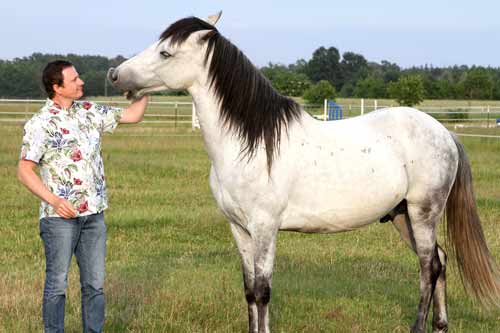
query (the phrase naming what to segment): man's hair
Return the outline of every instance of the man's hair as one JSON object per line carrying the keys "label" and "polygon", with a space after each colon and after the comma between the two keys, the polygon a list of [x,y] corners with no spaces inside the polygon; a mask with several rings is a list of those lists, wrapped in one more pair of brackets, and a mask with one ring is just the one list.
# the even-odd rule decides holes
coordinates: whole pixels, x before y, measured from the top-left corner
{"label": "man's hair", "polygon": [[64,78],[62,72],[65,68],[74,66],[71,62],[64,60],[57,60],[51,62],[47,64],[43,71],[42,77],[42,81],[46,92],[51,100],[55,96],[55,92],[52,85],[56,84],[62,87]]}

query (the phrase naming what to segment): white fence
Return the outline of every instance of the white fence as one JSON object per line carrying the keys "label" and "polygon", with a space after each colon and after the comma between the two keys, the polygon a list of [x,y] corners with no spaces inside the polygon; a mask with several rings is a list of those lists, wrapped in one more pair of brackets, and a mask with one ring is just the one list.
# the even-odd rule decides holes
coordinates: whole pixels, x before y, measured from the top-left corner
{"label": "white fence", "polygon": [[[486,104],[481,106],[467,106],[457,105],[438,106],[426,105],[417,108],[433,116],[453,129],[457,129],[473,127],[478,128],[496,128],[500,123],[500,106],[490,106]],[[193,103],[189,102],[163,101],[150,101],[143,124],[158,124],[153,126],[188,127],[194,128],[199,127]],[[44,104],[46,100],[28,99],[0,99],[0,122],[24,122],[32,116]],[[396,105],[381,105],[375,99],[367,103],[362,99],[349,103],[340,103],[343,110],[343,117],[347,118],[367,113],[380,108],[390,107]],[[303,105],[304,109],[319,119],[324,119],[324,105]],[[96,103],[119,106],[126,106],[129,102],[121,100],[117,101],[109,100],[95,100]]]}
{"label": "white fence", "polygon": [[[151,101],[148,106],[148,110],[142,123],[149,124],[162,124],[176,127],[179,126],[195,126],[197,122],[193,122],[193,118],[196,120],[193,103],[189,102],[177,102]],[[0,99],[0,122],[24,122],[40,109],[46,100],[28,99]],[[125,107],[130,103],[126,101],[100,100],[93,100],[94,103],[116,106]]]}

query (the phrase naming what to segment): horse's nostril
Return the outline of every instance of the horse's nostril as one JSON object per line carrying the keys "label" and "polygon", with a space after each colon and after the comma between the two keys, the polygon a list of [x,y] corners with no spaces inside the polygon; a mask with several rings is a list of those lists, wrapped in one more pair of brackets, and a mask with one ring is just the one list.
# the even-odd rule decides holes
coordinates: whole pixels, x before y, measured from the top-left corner
{"label": "horse's nostril", "polygon": [[108,72],[108,79],[113,82],[117,81],[118,77],[118,71],[114,68],[110,68]]}

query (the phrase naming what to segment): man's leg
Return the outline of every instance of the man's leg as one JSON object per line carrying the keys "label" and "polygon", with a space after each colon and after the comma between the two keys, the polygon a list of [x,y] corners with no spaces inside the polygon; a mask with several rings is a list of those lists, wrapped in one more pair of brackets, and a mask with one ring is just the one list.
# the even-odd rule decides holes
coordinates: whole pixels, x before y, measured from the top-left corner
{"label": "man's leg", "polygon": [[100,213],[82,217],[79,218],[82,230],[81,231],[80,239],[75,250],[75,254],[80,268],[80,278],[82,298],[82,319],[84,332],[102,332],[104,324],[105,302],[103,288],[104,284],[105,270],[106,238],[106,227],[104,223],[104,214]]}
{"label": "man's leg", "polygon": [[65,293],[67,285],[67,278],[73,252],[77,240],[79,227],[76,219],[65,219],[57,217],[49,217],[40,220],[40,235],[44,243],[46,262],[46,274],[42,308],[44,325],[44,329],[46,333],[59,332],[64,332]]}

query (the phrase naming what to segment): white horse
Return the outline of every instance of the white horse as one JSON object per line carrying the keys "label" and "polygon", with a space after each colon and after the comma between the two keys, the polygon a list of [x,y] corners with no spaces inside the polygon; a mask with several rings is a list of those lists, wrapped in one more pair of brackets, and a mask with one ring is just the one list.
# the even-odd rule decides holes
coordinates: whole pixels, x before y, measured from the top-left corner
{"label": "white horse", "polygon": [[420,297],[417,318],[410,331],[424,332],[429,306],[433,302],[433,331],[447,332],[448,323],[445,286],[446,254],[436,241],[437,226],[446,209],[448,234],[466,289],[483,302],[497,304],[500,288],[496,267],[486,245],[476,208],[469,163],[462,146],[454,135],[433,118],[415,109],[402,107],[379,110],[364,116],[335,122],[321,122],[312,118],[292,100],[277,93],[268,81],[235,46],[221,35],[214,26],[221,13],[204,20],[192,17],[179,20],[166,29],[155,44],[108,73],[108,78],[132,98],[156,91],[185,89],[192,95],[199,119],[203,139],[211,161],[210,186],[219,207],[228,219],[241,256],[250,332],[269,332],[268,306],[270,295],[277,234],[280,230],[327,233],[353,230],[378,220],[391,220],[403,238],[420,258]]}

